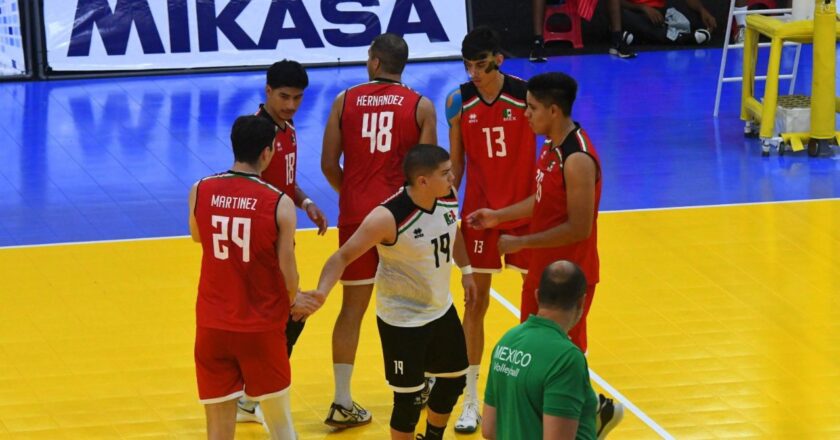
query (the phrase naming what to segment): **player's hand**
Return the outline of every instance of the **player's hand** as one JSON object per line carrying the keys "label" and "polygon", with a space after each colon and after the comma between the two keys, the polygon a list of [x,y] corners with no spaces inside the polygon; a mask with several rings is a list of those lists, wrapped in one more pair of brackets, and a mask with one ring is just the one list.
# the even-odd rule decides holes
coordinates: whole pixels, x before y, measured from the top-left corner
{"label": "player's hand", "polygon": [[706,10],[701,11],[701,18],[705,26],[709,33],[713,33],[717,25],[715,17]]}
{"label": "player's hand", "polygon": [[322,306],[327,296],[316,290],[310,291],[302,292],[297,295],[295,303],[291,310],[292,318],[296,321],[306,318],[317,311]]}
{"label": "player's hand", "polygon": [[500,254],[511,254],[519,251],[524,247],[522,242],[521,237],[514,236],[505,234],[501,234],[499,238],[498,243],[498,249]]}
{"label": "player's hand", "polygon": [[647,6],[641,6],[644,13],[651,22],[652,23],[657,26],[662,26],[665,22],[663,15],[657,9]]}
{"label": "player's hand", "polygon": [[462,276],[462,280],[461,280],[464,291],[465,305],[466,307],[470,307],[476,302],[478,293],[477,287],[472,274],[466,274]]}
{"label": "player's hand", "polygon": [[324,235],[326,232],[328,227],[328,223],[325,215],[313,201],[306,206],[305,211],[310,220],[318,227],[318,235]]}
{"label": "player's hand", "polygon": [[499,221],[497,211],[486,208],[482,208],[473,212],[467,216],[467,225],[472,228],[478,230],[492,228],[498,225]]}

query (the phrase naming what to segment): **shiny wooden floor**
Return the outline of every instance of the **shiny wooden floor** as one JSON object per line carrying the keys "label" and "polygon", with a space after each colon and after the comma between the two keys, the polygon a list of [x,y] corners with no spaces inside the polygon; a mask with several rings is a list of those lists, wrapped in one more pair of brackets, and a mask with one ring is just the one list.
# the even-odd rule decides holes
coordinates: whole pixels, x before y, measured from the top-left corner
{"label": "shiny wooden floor", "polygon": [[[605,213],[601,225],[604,280],[598,289],[590,322],[590,366],[598,376],[630,408],[611,439],[677,438],[840,438],[840,364],[840,280],[835,270],[840,251],[840,200]],[[194,292],[201,249],[186,238],[162,239],[1,249],[0,258],[4,287],[0,293],[4,319],[0,320],[0,438],[202,438],[204,425],[203,412],[196,399],[192,354]],[[353,385],[355,398],[374,413],[374,422],[368,426],[335,434],[321,423],[332,397],[330,332],[341,298],[336,290],[323,310],[311,319],[293,356],[293,414],[301,439],[347,438],[386,439],[390,406],[373,314],[366,317]],[[323,261],[334,246],[336,235],[333,229],[325,238],[303,230],[297,236],[303,286],[313,286]],[[513,313],[498,301],[493,301],[487,318],[488,340],[493,341],[517,321]],[[519,276],[507,272],[496,279],[492,288],[511,303],[518,304]],[[239,424],[237,438],[266,438],[260,425]],[[448,438],[479,438],[452,434],[450,426]]]}
{"label": "shiny wooden floor", "polygon": [[[501,70],[527,78],[542,71],[561,70],[578,78],[580,88],[574,114],[590,134],[602,157],[604,182],[599,237],[603,272],[590,319],[590,361],[597,387],[625,403],[626,417],[609,438],[621,439],[785,439],[840,438],[840,270],[840,160],[795,154],[762,158],[757,140],[743,138],[737,86],[725,86],[719,120],[711,117],[721,50],[708,49],[642,53],[632,61],[601,55],[555,57],[542,65],[507,59]],[[234,117],[253,112],[262,98],[263,72],[244,72],[147,77],[0,83],[0,311],[0,439],[203,438],[205,417],[197,399],[193,364],[194,310],[200,248],[187,239],[187,191],[197,178],[226,169],[231,161],[228,133]],[[354,398],[373,412],[374,422],[366,427],[334,434],[322,422],[333,394],[329,338],[341,298],[335,291],[325,308],[311,319],[293,356],[292,404],[296,426],[302,439],[386,439],[391,395],[385,384],[373,312],[366,317],[354,380]],[[338,199],[319,171],[319,150],[324,123],[332,99],[341,89],[367,79],[362,66],[309,69],[310,85],[295,120],[300,144],[298,180],[335,225]],[[440,143],[446,146],[443,98],[466,78],[460,61],[409,64],[403,79],[437,104]],[[507,272],[494,280],[495,297],[487,318],[487,351],[504,331],[516,324],[520,277]],[[303,287],[313,287],[322,264],[337,245],[334,229],[324,238],[302,229],[296,238]],[[260,425],[239,425],[237,438],[266,439]],[[811,68],[803,60],[796,92],[809,94]],[[458,303],[462,293],[452,284]]]}

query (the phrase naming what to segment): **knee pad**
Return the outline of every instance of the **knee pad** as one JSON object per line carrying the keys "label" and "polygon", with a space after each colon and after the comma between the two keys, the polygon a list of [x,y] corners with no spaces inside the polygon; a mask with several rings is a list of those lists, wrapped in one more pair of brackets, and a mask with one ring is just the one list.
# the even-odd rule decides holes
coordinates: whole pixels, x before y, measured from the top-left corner
{"label": "knee pad", "polygon": [[428,401],[428,407],[437,414],[447,414],[451,413],[466,384],[466,379],[464,375],[456,378],[445,378],[439,377],[437,378]]}
{"label": "knee pad", "polygon": [[413,433],[418,422],[422,407],[421,391],[411,393],[394,393],[394,404],[390,421],[390,427],[399,432],[404,432]]}

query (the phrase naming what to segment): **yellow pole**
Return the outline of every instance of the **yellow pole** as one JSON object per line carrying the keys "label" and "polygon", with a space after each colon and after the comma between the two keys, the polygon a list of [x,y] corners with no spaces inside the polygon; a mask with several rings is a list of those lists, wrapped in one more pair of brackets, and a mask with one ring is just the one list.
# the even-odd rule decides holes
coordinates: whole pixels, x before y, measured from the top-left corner
{"label": "yellow pole", "polygon": [[829,141],[835,137],[835,84],[836,56],[836,33],[835,29],[836,17],[835,0],[815,0],[814,21],[813,54],[812,90],[811,99],[811,129],[809,145],[809,155],[814,156],[819,155],[822,146],[828,147]]}

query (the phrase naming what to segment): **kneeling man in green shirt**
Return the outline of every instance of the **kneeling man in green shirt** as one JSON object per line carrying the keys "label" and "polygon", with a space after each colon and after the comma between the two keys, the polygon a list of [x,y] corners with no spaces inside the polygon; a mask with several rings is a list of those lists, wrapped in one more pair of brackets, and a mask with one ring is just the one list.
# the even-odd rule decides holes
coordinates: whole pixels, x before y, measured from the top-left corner
{"label": "kneeling man in green shirt", "polygon": [[[561,260],[550,264],[543,272],[537,294],[539,311],[525,322],[508,331],[494,348],[485,392],[482,433],[486,439],[568,439],[591,440],[602,437],[619,422],[622,414],[620,404],[614,405],[611,399],[599,398],[591,386],[587,362],[582,352],[570,340],[566,332],[578,322],[582,313],[586,289],[586,279],[580,268],[572,262]],[[596,413],[605,410],[610,414],[600,414],[602,425],[596,431]]]}

